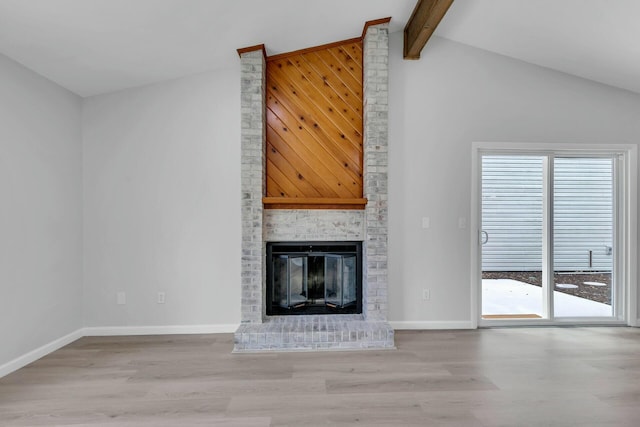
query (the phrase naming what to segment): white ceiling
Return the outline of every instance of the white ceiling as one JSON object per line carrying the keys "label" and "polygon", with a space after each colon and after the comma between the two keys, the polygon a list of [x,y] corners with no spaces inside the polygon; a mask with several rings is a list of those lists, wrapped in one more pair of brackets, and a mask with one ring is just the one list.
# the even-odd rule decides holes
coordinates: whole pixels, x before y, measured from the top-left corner
{"label": "white ceiling", "polygon": [[636,0],[456,0],[437,30],[437,35],[456,41],[592,80],[640,93],[640,1]]}
{"label": "white ceiling", "polygon": [[[330,0],[314,1],[292,0],[0,0],[0,52],[82,96],[90,96],[219,68],[225,68],[237,61],[236,48],[265,43],[269,55],[359,36],[365,21],[391,16],[391,31],[401,31],[415,6],[417,0]],[[436,35],[547,67],[640,93],[640,0],[456,0],[437,31]]]}

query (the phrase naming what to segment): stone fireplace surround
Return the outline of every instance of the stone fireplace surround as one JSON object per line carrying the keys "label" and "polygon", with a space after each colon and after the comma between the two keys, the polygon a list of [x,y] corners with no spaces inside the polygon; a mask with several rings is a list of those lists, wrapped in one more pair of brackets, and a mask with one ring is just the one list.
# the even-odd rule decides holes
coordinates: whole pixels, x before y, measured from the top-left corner
{"label": "stone fireplace surround", "polygon": [[[388,19],[367,22],[363,34],[363,66],[364,196],[369,200],[364,210],[331,210],[263,209],[262,197],[265,193],[265,106],[266,58],[263,46],[239,50],[241,61],[241,170],[242,212],[241,324],[235,333],[234,352],[303,350],[385,349],[394,348],[394,332],[387,321],[387,244],[388,88]],[[363,313],[351,315],[266,316],[265,297],[266,241],[363,241]]]}

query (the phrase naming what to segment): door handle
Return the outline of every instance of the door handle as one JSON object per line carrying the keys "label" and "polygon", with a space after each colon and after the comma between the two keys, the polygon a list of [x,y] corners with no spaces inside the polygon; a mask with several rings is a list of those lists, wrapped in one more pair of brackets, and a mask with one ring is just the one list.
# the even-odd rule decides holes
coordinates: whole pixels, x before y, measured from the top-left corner
{"label": "door handle", "polygon": [[481,230],[480,233],[480,237],[481,245],[485,245],[489,240],[489,235],[487,231]]}

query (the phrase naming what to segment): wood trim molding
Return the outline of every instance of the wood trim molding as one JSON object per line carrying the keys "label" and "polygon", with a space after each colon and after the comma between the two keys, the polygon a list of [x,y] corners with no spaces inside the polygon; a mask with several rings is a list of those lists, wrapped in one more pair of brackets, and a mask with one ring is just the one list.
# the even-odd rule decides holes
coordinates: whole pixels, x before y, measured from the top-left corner
{"label": "wood trim molding", "polygon": [[258,44],[260,45],[256,45],[238,49],[237,50],[238,55],[241,56],[245,53],[252,52],[258,50],[262,50],[263,55],[266,59],[267,58],[265,46],[264,44]]}
{"label": "wood trim molding", "polygon": [[298,198],[276,197],[263,197],[264,209],[350,209],[363,210],[367,203],[367,198],[356,198],[352,199],[348,198]]}
{"label": "wood trim molding", "polygon": [[404,50],[403,55],[404,59],[410,59],[415,60],[419,59],[422,50],[433,33],[447,12],[454,0],[419,0],[415,8],[404,29]]}
{"label": "wood trim molding", "polygon": [[390,22],[392,18],[390,17],[385,17],[387,18],[382,18],[370,21],[365,22],[365,23],[361,37],[363,40],[365,36],[367,31],[370,26],[378,25]]}

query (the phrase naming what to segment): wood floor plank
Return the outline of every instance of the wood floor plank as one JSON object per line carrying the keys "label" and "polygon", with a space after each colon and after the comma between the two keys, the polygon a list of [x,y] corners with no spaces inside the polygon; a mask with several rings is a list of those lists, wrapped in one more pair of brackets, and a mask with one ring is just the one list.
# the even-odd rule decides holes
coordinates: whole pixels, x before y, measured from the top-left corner
{"label": "wood floor plank", "polygon": [[410,426],[414,425],[475,427],[500,426],[637,426],[640,412],[640,329],[617,327],[586,327],[582,328],[515,328],[454,331],[396,331],[396,350],[385,351],[233,354],[233,334],[117,337],[89,337],[81,339],[5,377],[0,379],[0,426],[174,426],[191,425],[256,427],[333,425]]}
{"label": "wood floor plank", "polygon": [[[276,396],[239,396],[232,399],[228,410],[230,414],[242,414],[256,416],[267,414],[273,414],[273,426],[320,425],[352,425],[356,424],[365,425],[424,425],[422,418],[423,414],[420,404],[412,393],[396,393],[392,395],[385,393],[370,393],[365,395],[360,394],[304,396],[289,396],[284,398]],[[274,412],[274,408],[291,408],[286,402],[292,402],[296,408],[288,411],[279,410]]]}
{"label": "wood floor plank", "polygon": [[319,362],[312,364],[297,364],[293,366],[294,371],[293,378],[314,378],[337,379],[347,378],[359,375],[366,375],[370,376],[379,375],[401,375],[412,374],[451,375],[450,370],[440,364],[436,364],[412,362],[408,362],[400,364],[385,364],[369,361],[364,362],[360,361],[346,362],[335,361],[331,362]]}
{"label": "wood floor plank", "polygon": [[496,390],[497,386],[488,378],[478,375],[471,376],[463,375],[435,375],[413,374],[395,374],[394,373],[373,376],[364,374],[356,378],[352,376],[343,379],[327,380],[327,393],[370,393],[383,391],[392,393],[397,392],[419,392],[433,390]]}

